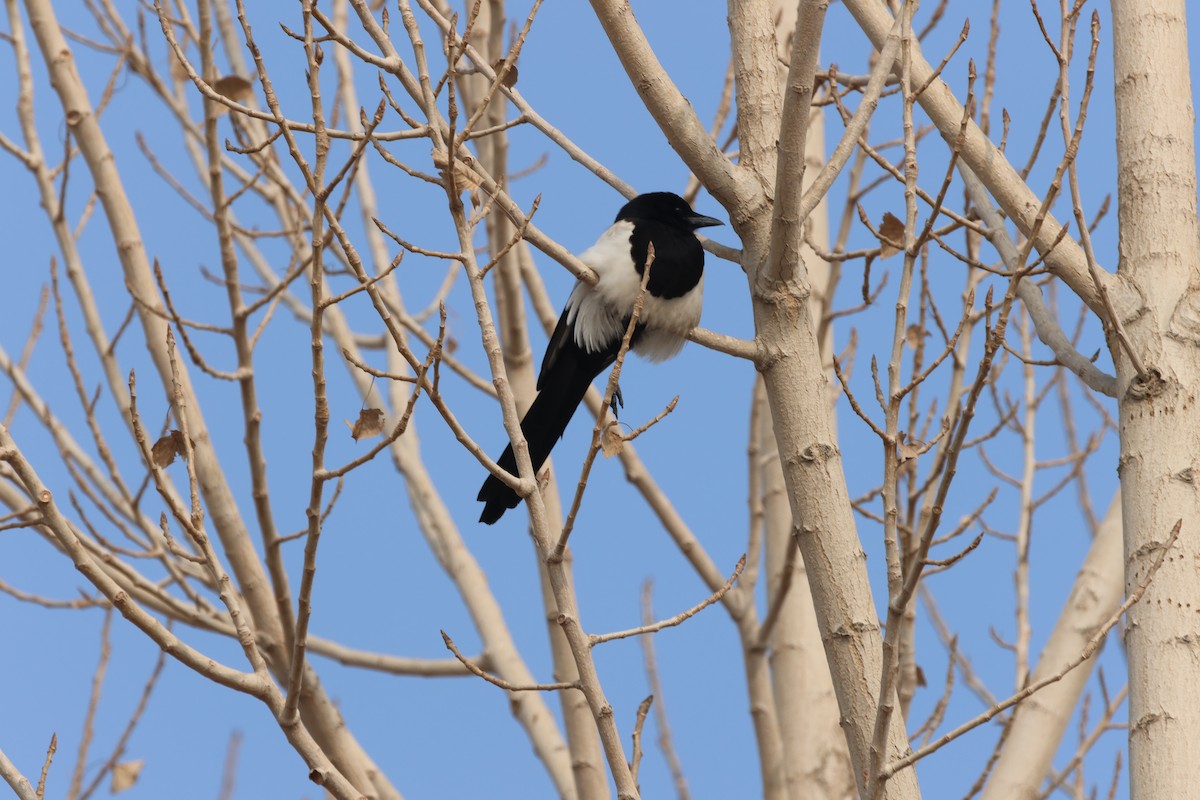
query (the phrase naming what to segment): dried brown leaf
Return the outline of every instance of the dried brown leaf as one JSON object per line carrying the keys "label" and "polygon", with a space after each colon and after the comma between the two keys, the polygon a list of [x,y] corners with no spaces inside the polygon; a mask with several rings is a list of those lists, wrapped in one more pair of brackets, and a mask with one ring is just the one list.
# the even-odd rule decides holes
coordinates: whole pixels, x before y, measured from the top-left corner
{"label": "dried brown leaf", "polygon": [[[231,75],[220,78],[212,84],[214,90],[221,95],[232,101],[240,103],[250,98],[252,94],[252,84],[246,79],[236,75]],[[223,104],[217,103],[213,105],[215,117],[228,113],[230,109]]]}
{"label": "dried brown leaf", "polygon": [[152,458],[157,467],[164,468],[172,464],[177,456],[186,458],[186,446],[182,433],[178,430],[173,429],[156,441],[151,449]]}
{"label": "dried brown leaf", "polygon": [[378,435],[384,430],[385,422],[384,410],[376,408],[365,408],[360,411],[358,419],[353,424],[348,420],[344,421],[350,429],[352,438],[357,441],[362,438],[368,438]]}
{"label": "dried brown leaf", "polygon": [[213,89],[223,96],[233,101],[238,102],[249,99],[252,93],[252,84],[246,79],[237,75],[230,75],[218,79],[213,85]]}
{"label": "dried brown leaf", "polygon": [[[458,191],[474,191],[480,185],[480,179],[463,161],[455,159],[455,183]],[[435,148],[431,151],[433,163],[445,179],[446,175],[449,162],[447,150]]]}
{"label": "dried brown leaf", "polygon": [[[518,70],[516,64],[514,63],[501,81],[502,85],[507,88],[512,88],[517,83],[518,77]],[[504,63],[504,59],[497,59],[492,66],[493,70],[498,74]]]}
{"label": "dried brown leaf", "polygon": [[923,329],[919,325],[913,324],[906,329],[905,340],[907,346],[911,349],[916,349],[920,343],[929,333]]}
{"label": "dried brown leaf", "polygon": [[901,431],[898,436],[898,461],[902,465],[917,458],[927,443],[920,440],[908,439],[907,434]]}
{"label": "dried brown leaf", "polygon": [[138,759],[119,763],[113,766],[111,773],[110,791],[114,794],[130,789],[136,783],[144,765],[144,759]]}
{"label": "dried brown leaf", "polygon": [[608,458],[618,455],[623,451],[626,440],[621,429],[621,424],[615,420],[609,422],[606,426],[601,437],[601,450],[603,455]]}
{"label": "dried brown leaf", "polygon": [[898,218],[889,212],[885,212],[882,222],[879,227],[879,231],[881,247],[881,258],[887,258],[902,251],[902,244],[904,240],[905,226]]}

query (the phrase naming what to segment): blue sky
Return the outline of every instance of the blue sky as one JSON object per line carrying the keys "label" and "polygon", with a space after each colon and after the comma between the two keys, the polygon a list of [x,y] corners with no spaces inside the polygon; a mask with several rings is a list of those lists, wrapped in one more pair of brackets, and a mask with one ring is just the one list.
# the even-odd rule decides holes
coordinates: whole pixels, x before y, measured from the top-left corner
{"label": "blue sky", "polygon": [[[501,691],[474,679],[398,678],[315,660],[351,729],[407,798],[542,797],[553,793]],[[445,658],[438,629],[446,629],[468,654],[479,650],[470,619],[415,528],[401,477],[381,458],[350,480],[322,538],[312,630],[352,646],[409,656]],[[646,420],[679,393],[678,411],[638,443],[642,457],[718,565],[730,571],[746,545],[746,416],[754,373],[748,364],[690,345],[678,359],[658,367],[631,359],[623,376],[627,420]],[[544,117],[639,190],[682,189],[688,173],[646,114],[585,4],[548,2],[541,11],[521,59],[519,88]],[[319,797],[265,708],[170,663],[126,752],[147,765],[130,798],[214,798],[230,732],[243,732],[236,797]],[[0,747],[28,774],[35,776],[52,731],[60,741],[49,796],[65,795],[95,662],[102,612],[49,611],[0,595],[0,624],[8,644],[0,652]],[[717,606],[655,638],[676,744],[695,798],[758,795],[759,779],[736,631],[724,610]],[[572,542],[583,622],[592,632],[637,625],[640,584],[653,578],[657,613],[664,617],[697,603],[707,592],[613,461],[599,461]],[[223,324],[228,315],[223,289],[202,279],[198,269],[220,267],[214,230],[153,172],[134,144],[138,132],[192,192],[203,194],[170,117],[137,77],[122,76],[103,122],[151,255],[160,259],[185,316]],[[427,406],[414,418],[429,467],[535,675],[551,679],[540,593],[524,520],[514,512],[492,530],[477,525],[474,495],[483,472]],[[281,309],[260,345],[258,356],[270,479],[281,531],[304,525],[312,421],[307,328]],[[979,673],[1000,697],[1012,690],[1012,657],[989,637],[1013,638],[1013,544],[991,536],[962,566],[928,581]],[[576,253],[591,244],[621,204],[620,197],[530,128],[512,131],[511,169],[519,170],[546,155],[546,166],[511,187],[520,203],[542,194],[537,225]],[[707,124],[718,102],[728,55],[726,9],[721,4],[642,0],[633,6],[661,60]],[[16,159],[0,157],[9,262],[0,347],[19,354],[56,249],[30,177]],[[1023,164],[1054,79],[1054,63],[1025,4],[1007,3],[1003,11],[994,117],[1005,106],[1014,118],[1008,149]],[[1089,541],[1069,491],[1040,511],[1035,523],[1031,583],[1035,653],[1051,629]],[[112,746],[155,660],[156,649],[119,617],[89,768],[95,770]],[[1108,6],[1088,3],[1102,14],[1102,42],[1079,172],[1089,214],[1116,188]],[[454,246],[441,191],[405,178],[375,158],[371,165],[385,223],[434,250]],[[67,560],[29,531],[0,531],[0,578],[23,591],[72,598],[85,583]],[[971,785],[999,732],[987,725],[919,765],[926,797],[960,796]],[[252,519],[236,387],[202,380],[201,400],[245,514]],[[596,649],[601,677],[626,742],[637,703],[648,693],[637,642],[626,639]],[[97,211],[82,234],[81,248],[109,332],[118,327],[129,306],[106,226]],[[276,10],[261,6],[250,13],[283,102],[294,118],[307,113],[299,48],[274,25]],[[733,265],[709,258],[704,326],[735,336],[753,335],[745,278]],[[30,378],[80,440],[88,439],[51,321],[29,368]],[[869,398],[868,355],[887,356],[896,277],[872,311],[836,328],[839,350],[855,327],[859,344],[853,387]],[[945,72],[956,93],[965,91],[966,58],[984,59],[987,12],[960,1],[925,46],[931,61],[940,58],[970,12],[973,35]],[[845,406],[839,408],[841,441],[852,497],[873,485],[881,471],[881,448]],[[460,381],[447,379],[443,391],[481,444],[498,451],[504,436],[495,404]],[[867,43],[839,4],[830,8],[821,61],[851,72],[865,71]],[[71,487],[44,430],[22,409],[11,431],[58,497]],[[919,693],[911,718],[921,721],[938,698],[947,656],[923,619],[918,627],[918,660],[932,685]],[[479,370],[485,365],[464,281],[450,297],[449,325],[462,359]],[[398,275],[411,308],[423,307],[442,279],[444,263],[409,257]],[[167,408],[133,332],[117,348],[123,367],[145,375],[144,413],[155,425]],[[65,125],[36,59],[38,124],[50,159],[61,153]],[[1097,512],[1102,514],[1116,486],[1115,442],[1109,435],[1087,474]],[[977,504],[996,481],[974,463],[964,470],[946,515],[949,522]],[[556,451],[556,462],[572,476],[584,455],[591,423],[580,415]],[[640,778],[644,797],[671,796],[671,779],[659,751],[649,743]],[[944,309],[962,288],[962,266],[935,252],[930,265]],[[337,364],[329,368],[333,419],[354,418],[360,404]],[[93,99],[104,86],[113,59],[72,44]],[[1096,748],[1088,775],[1104,790],[1124,734],[1114,731]],[[114,433],[116,455],[136,477],[135,452],[106,396],[97,415]],[[879,529],[859,520],[880,611],[884,576]],[[66,305],[89,391],[102,377],[84,337],[73,298]],[[177,628],[190,643],[230,664],[243,664],[235,646],[215,636]],[[922,145],[922,185],[935,191],[945,166],[944,146],[930,138]],[[864,202],[872,219],[903,210],[902,186],[888,183]],[[1061,421],[1050,407],[1041,418],[1040,459],[1062,455]],[[19,140],[13,80],[0,82],[0,132]],[[81,162],[75,162],[69,183],[68,216],[78,221],[90,187]],[[1095,234],[1099,261],[1116,269],[1115,207]],[[568,294],[573,279],[549,259],[535,256],[556,304]],[[947,728],[981,711],[979,701],[959,687],[947,712]],[[1101,654],[1110,690],[1123,684],[1124,663],[1115,639]],[[988,524],[1012,530],[1016,495],[1003,487]],[[881,105],[872,140],[890,139],[899,128],[899,105]],[[197,337],[212,362],[230,369],[233,350],[216,336]],[[327,462],[339,465],[364,449],[335,430]],[[381,328],[360,296],[346,305],[360,331],[376,334]],[[862,266],[847,265],[838,307],[856,304]],[[992,462],[1012,470],[1021,463],[1010,436],[988,450]],[[82,33],[95,33],[82,4],[62,4],[59,16]],[[1044,191],[1059,143],[1052,127],[1047,155],[1030,181]],[[1098,326],[1088,324],[1079,348],[1088,355],[1104,345]],[[392,151],[420,166],[429,149],[419,141]],[[374,75],[360,72],[360,101],[375,106]],[[1077,423],[1086,433],[1098,417],[1077,402]],[[697,210],[725,218],[717,203],[702,193]],[[850,248],[871,246],[868,232],[856,226]],[[302,544],[287,551],[296,586]],[[249,203],[242,221],[273,224]],[[10,48],[1,48],[0,69],[15,74]],[[1012,363],[1001,386],[1020,395]],[[151,49],[160,59],[166,50],[149,25]],[[841,124],[829,119],[826,132],[832,148]],[[714,237],[736,247],[733,231],[723,227]],[[846,189],[840,183],[829,196],[838,210]],[[298,29],[299,12],[289,4],[285,21]],[[975,423],[984,430],[996,420],[989,409]],[[894,261],[876,263],[876,275],[898,268]],[[287,253],[267,248],[282,270]],[[1077,98],[1083,64],[1073,69]],[[1069,301],[1063,327],[1075,326]]]}

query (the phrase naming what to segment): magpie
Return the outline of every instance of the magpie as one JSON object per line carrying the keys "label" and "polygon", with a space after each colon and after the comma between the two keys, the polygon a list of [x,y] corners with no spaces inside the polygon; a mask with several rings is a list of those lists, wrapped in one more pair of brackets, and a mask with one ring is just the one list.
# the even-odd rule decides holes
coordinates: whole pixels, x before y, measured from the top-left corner
{"label": "magpie", "polygon": [[[700,322],[702,301],[704,252],[694,230],[724,224],[718,219],[697,214],[682,197],[666,191],[640,194],[621,208],[614,222],[593,245],[578,257],[599,275],[595,287],[578,281],[567,301],[546,349],[537,383],[538,394],[521,421],[534,472],[540,470],[593,380],[615,361],[640,289],[650,244],[655,252],[642,309],[631,340],[631,350],[655,362],[674,356],[682,347],[689,332]],[[518,493],[490,474],[476,497],[485,504],[479,521],[491,525],[520,501]],[[515,474],[517,470],[511,443],[497,462],[501,468]]]}

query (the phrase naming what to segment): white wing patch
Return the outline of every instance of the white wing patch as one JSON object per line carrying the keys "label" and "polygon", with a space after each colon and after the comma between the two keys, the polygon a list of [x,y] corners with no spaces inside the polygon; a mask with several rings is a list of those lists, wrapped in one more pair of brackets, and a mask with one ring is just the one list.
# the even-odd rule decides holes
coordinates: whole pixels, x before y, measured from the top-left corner
{"label": "white wing patch", "polygon": [[567,301],[568,322],[571,327],[576,345],[590,352],[596,352],[606,349],[612,341],[620,339],[625,334],[621,315],[606,303],[600,294],[588,285],[580,282],[575,287]]}

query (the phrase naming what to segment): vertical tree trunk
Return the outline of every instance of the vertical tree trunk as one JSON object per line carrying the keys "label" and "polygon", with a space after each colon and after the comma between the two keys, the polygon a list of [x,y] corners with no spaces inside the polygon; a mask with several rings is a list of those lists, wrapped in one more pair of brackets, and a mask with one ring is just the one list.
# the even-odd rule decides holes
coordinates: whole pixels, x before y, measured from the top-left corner
{"label": "vertical tree trunk", "polygon": [[[780,591],[786,591],[770,640],[770,663],[782,743],[784,750],[784,782],[792,799],[837,800],[855,796],[853,773],[845,741],[838,727],[838,705],[820,636],[803,558],[797,556],[790,562],[786,551],[797,546],[792,536],[793,520],[777,453],[770,413],[764,407],[757,434],[763,459],[762,472],[768,597],[773,604]],[[790,579],[790,587],[782,589]]]}
{"label": "vertical tree trunk", "polygon": [[1193,114],[1184,0],[1112,0],[1117,127],[1121,280],[1138,298],[1117,308],[1144,373],[1110,333],[1120,386],[1120,474],[1124,515],[1127,592],[1142,582],[1176,522],[1182,518],[1181,533],[1141,601],[1130,610],[1126,632],[1130,678],[1130,773],[1132,796],[1141,799],[1194,797],[1200,784],[1200,763],[1195,750],[1200,731],[1200,704],[1195,703],[1195,687],[1200,684],[1200,664],[1196,644],[1200,637],[1200,496],[1197,492],[1196,454],[1200,452],[1200,407],[1197,403],[1200,367],[1200,231],[1198,227]]}
{"label": "vertical tree trunk", "polygon": [[[794,799],[841,800],[854,795],[853,771],[844,739],[838,726],[839,710],[816,618],[803,557],[788,552],[797,546],[793,537],[794,522],[775,442],[773,423],[761,383],[755,393],[754,402],[763,406],[756,435],[762,460],[760,471],[763,500],[765,559],[768,607],[772,607],[781,592],[785,592],[771,633],[769,661],[783,755],[783,778],[787,795]],[[776,47],[781,64],[777,71],[781,89],[786,87],[786,68],[798,15],[795,0],[774,0]],[[805,185],[806,190],[826,159],[823,109],[814,106],[811,110],[805,145]],[[819,320],[830,285],[830,267],[805,244],[802,250],[812,290],[809,305],[814,318]],[[828,211],[824,199],[808,218],[810,238],[821,247],[829,249]],[[833,330],[829,327],[820,344],[823,363],[830,363]]]}

